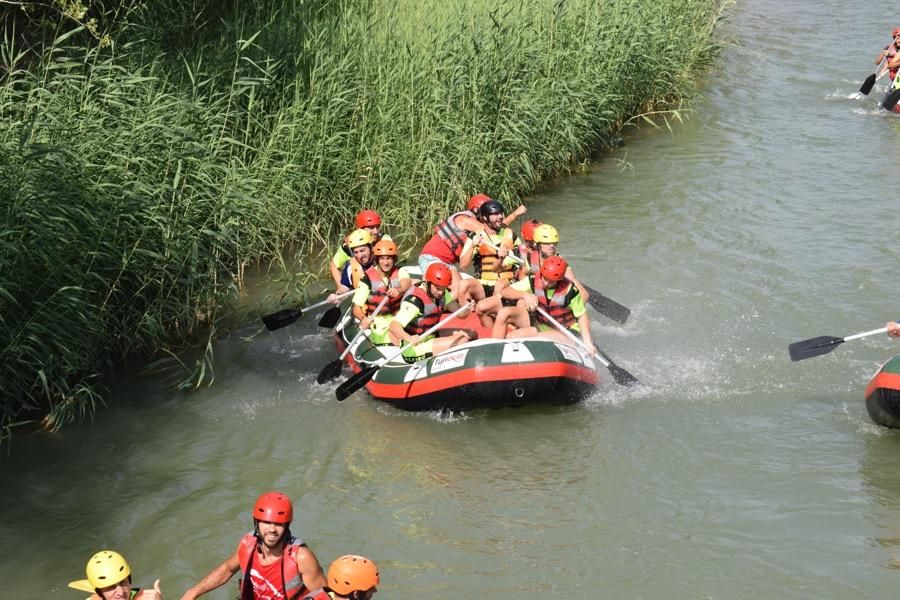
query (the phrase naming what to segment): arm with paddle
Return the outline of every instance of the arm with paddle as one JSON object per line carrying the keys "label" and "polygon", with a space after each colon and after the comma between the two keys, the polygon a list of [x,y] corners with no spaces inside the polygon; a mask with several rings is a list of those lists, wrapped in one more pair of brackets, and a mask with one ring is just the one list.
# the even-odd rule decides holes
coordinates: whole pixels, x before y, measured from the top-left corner
{"label": "arm with paddle", "polygon": [[[273,331],[294,323],[307,311],[329,304],[334,304],[333,299],[330,298],[307,307],[301,307],[285,309],[276,312],[262,317],[262,321],[269,331]],[[340,311],[337,306],[332,306],[323,316],[320,320],[319,325],[323,327],[332,327],[336,324],[340,317]],[[336,300],[341,300],[353,294],[355,290],[348,290],[335,296]]]}
{"label": "arm with paddle", "polygon": [[882,51],[876,61],[876,71],[868,76],[859,89],[858,93],[850,97],[854,97],[858,98],[869,94],[877,81],[884,77],[888,72],[888,67],[883,65],[886,59],[886,54]]}
{"label": "arm with paddle", "polygon": [[[325,365],[316,378],[317,383],[322,384],[335,378],[339,375],[342,369],[343,360],[357,341],[365,334],[367,328],[363,326],[363,321],[360,321],[360,329],[341,354],[339,358]],[[376,318],[390,298],[386,295],[381,301],[371,315],[367,319],[371,322]]]}
{"label": "arm with paddle", "polygon": [[420,340],[426,338],[431,335],[448,322],[472,308],[470,303],[462,306],[442,319],[436,324],[418,336],[414,336],[414,341],[402,344],[396,351],[380,360],[374,365],[363,369],[343,383],[336,389],[336,400],[342,401],[366,385],[385,364],[394,360]]}
{"label": "arm with paddle", "polygon": [[[623,325],[627,320],[631,311],[626,307],[605,296],[598,291],[585,284],[578,282],[572,276],[573,283],[585,289],[588,304],[600,313],[617,322]],[[514,254],[510,253],[506,257],[516,262],[521,265],[525,264],[524,260]],[[486,240],[481,242],[499,251],[498,247]]]}
{"label": "arm with paddle", "polygon": [[610,358],[598,350],[594,348],[589,347],[571,331],[565,327],[556,320],[540,306],[536,306],[536,310],[541,314],[544,319],[563,334],[576,345],[588,353],[598,362],[608,369],[614,380],[619,384],[625,386],[630,386],[640,383],[637,379],[626,370],[614,364]]}
{"label": "arm with paddle", "polygon": [[888,322],[885,327],[844,337],[821,336],[789,344],[789,354],[792,361],[799,361],[829,353],[842,343],[879,334],[886,333],[892,337],[900,337],[900,325],[896,322]]}

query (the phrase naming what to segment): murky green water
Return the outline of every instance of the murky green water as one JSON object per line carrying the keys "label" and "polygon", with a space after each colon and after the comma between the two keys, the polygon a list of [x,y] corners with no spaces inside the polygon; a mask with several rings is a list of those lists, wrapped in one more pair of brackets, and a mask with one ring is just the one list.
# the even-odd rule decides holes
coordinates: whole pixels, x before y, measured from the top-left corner
{"label": "murky green water", "polygon": [[[612,357],[647,385],[629,392],[609,382],[585,403],[563,408],[503,410],[450,419],[396,412],[358,395],[343,403],[333,401],[334,385],[315,386],[314,377],[335,351],[313,315],[282,331],[258,334],[254,323],[216,346],[216,385],[188,396],[146,379],[118,382],[111,407],[90,424],[53,435],[18,439],[2,464],[0,536],[7,550],[0,566],[5,598],[78,597],[64,584],[81,576],[86,557],[105,546],[124,552],[142,585],[160,576],[166,597],[175,598],[226,556],[249,525],[248,511],[257,493],[276,487],[296,498],[296,530],[324,562],[351,551],[376,559],[383,571],[380,598],[554,596],[637,599],[882,598],[894,595],[900,578],[900,434],[871,424],[861,398],[868,377],[900,347],[884,335],[848,343],[826,356],[791,364],[787,344],[818,335],[843,336],[879,327],[900,315],[895,298],[898,257],[900,118],[876,112],[877,91],[861,102],[846,99],[872,70],[871,60],[892,26],[876,10],[849,2],[739,1],[726,28],[740,40],[705,84],[705,97],[687,123],[668,132],[643,129],[587,176],[575,177],[540,197],[526,199],[531,214],[556,224],[564,235],[561,248],[583,280],[634,310],[625,328],[595,316],[596,338]],[[209,596],[233,598],[233,583]]]}

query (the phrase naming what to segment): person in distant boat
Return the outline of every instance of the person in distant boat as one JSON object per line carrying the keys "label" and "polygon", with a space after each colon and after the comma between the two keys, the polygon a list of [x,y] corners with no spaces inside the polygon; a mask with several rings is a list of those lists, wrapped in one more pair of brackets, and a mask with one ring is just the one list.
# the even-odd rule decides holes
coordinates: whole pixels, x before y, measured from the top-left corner
{"label": "person in distant boat", "polygon": [[[451,267],[458,264],[466,243],[471,236],[485,228],[478,216],[481,206],[492,198],[484,194],[477,194],[471,197],[467,205],[467,210],[452,214],[436,226],[434,235],[426,242],[421,251],[418,260],[419,266],[423,274],[430,264],[440,262]],[[507,226],[528,210],[521,204],[514,212],[504,218],[504,222]],[[451,287],[451,295],[455,298],[460,298],[459,281],[459,275],[454,267],[453,272],[453,283]]]}
{"label": "person in distant boat", "polygon": [[[532,252],[529,257],[529,269],[530,273],[539,273],[542,262],[547,258],[551,256],[559,256],[558,249],[560,237],[557,229],[549,224],[542,224],[535,227],[533,236],[538,252],[536,253]],[[585,302],[589,300],[589,294],[587,290],[574,275],[570,265],[565,274],[566,279],[574,283]]]}
{"label": "person in distant boat", "polygon": [[460,257],[460,268],[464,269],[473,266],[475,278],[463,280],[460,285],[460,297],[464,300],[472,300],[476,302],[475,310],[483,326],[490,328],[493,324],[493,317],[501,305],[500,290],[514,279],[516,263],[510,256],[514,242],[512,230],[504,224],[505,210],[502,204],[495,200],[489,200],[479,208],[479,217],[484,229],[468,240]]}
{"label": "person in distant boat", "polygon": [[[538,275],[533,274],[504,288],[501,293],[504,297],[519,301],[516,306],[501,308],[497,315],[492,334],[494,338],[504,339],[508,337],[530,337],[538,335],[555,338],[565,343],[569,343],[568,338],[551,325],[543,315],[534,312],[538,305],[559,323],[581,338],[585,345],[592,353],[596,351],[591,337],[590,320],[585,307],[585,303],[577,287],[565,274],[568,270],[568,265],[562,257],[552,256],[543,261]],[[515,329],[508,333],[509,325]]]}
{"label": "person in distant boat", "polygon": [[89,600],[162,600],[163,596],[160,590],[160,579],[156,580],[152,589],[143,590],[132,586],[131,570],[123,556],[116,552],[108,550],[103,550],[93,555],[88,561],[86,567],[86,579],[70,582],[69,587],[81,591],[91,593]]}
{"label": "person in distant boat", "polygon": [[[422,339],[421,334],[438,323],[446,311],[448,301],[447,294],[452,282],[451,268],[441,263],[432,263],[426,268],[423,282],[410,288],[401,302],[400,308],[389,324],[389,331],[392,342],[397,345],[410,345],[402,354],[406,362],[413,362],[431,357],[470,340],[470,334],[465,331],[456,331],[446,337],[437,338],[434,333]],[[466,311],[460,316],[465,316]]]}
{"label": "person in distant boat", "polygon": [[[411,285],[411,279],[406,267],[397,267],[398,251],[396,244],[391,240],[382,239],[373,246],[374,261],[372,265],[364,271],[352,299],[352,313],[359,322],[360,329],[372,328],[369,337],[374,344],[390,344],[387,330],[392,318],[398,311],[404,296]],[[386,296],[388,301],[373,320],[372,315]]]}
{"label": "person in distant boat", "polygon": [[886,46],[876,57],[875,64],[880,65],[884,60],[888,69],[888,75],[892,81],[896,77],[898,69],[900,69],[900,27],[893,29],[891,34],[892,42]]}
{"label": "person in distant boat", "polygon": [[[382,223],[380,215],[376,211],[367,209],[359,212],[355,217],[355,221],[357,229],[364,229],[370,233],[374,244],[383,238],[390,240],[390,236],[382,233],[380,229]],[[353,257],[351,249],[345,243],[340,246],[329,263],[330,272],[336,285],[340,285],[343,270],[346,264]]]}
{"label": "person in distant boat", "polygon": [[887,330],[887,334],[891,337],[900,337],[900,322],[895,321],[891,321],[886,324]]}
{"label": "person in distant boat", "polygon": [[326,585],[325,577],[317,558],[302,540],[292,537],[289,527],[293,519],[293,507],[289,497],[279,492],[269,492],[260,496],[254,504],[252,514],[254,530],[242,537],[234,553],[182,596],[182,600],[192,600],[226,584],[239,569],[243,575],[239,585],[241,600],[268,600],[297,598]]}
{"label": "person in distant boat", "polygon": [[367,229],[357,229],[346,237],[346,245],[354,256],[343,267],[336,291],[328,296],[327,300],[335,304],[340,304],[339,295],[356,288],[365,270],[372,266],[374,257],[372,253],[373,243],[373,237]]}
{"label": "person in distant boat", "polygon": [[326,587],[322,590],[317,590],[311,594],[306,596],[301,600],[369,600],[377,591],[377,587],[380,583],[379,571],[375,563],[364,557],[356,555],[347,555],[337,558],[329,567]]}

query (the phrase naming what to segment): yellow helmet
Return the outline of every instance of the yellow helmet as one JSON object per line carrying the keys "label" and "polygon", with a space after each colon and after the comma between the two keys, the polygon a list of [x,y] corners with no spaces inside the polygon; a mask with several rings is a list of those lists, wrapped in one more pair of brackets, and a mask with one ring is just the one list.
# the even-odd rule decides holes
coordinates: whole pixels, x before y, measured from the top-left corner
{"label": "yellow helmet", "polygon": [[92,592],[96,589],[104,588],[115,585],[129,577],[131,573],[130,568],[123,556],[113,551],[105,550],[97,553],[90,558],[86,567],[87,580],[80,580],[69,583],[69,587],[83,591]]}
{"label": "yellow helmet", "polygon": [[372,244],[373,238],[370,232],[364,229],[357,229],[347,236],[346,240],[349,248],[353,248],[365,245]]}
{"label": "yellow helmet", "polygon": [[535,227],[533,236],[536,243],[541,243],[545,244],[554,243],[559,243],[559,235],[556,228],[547,224],[542,224],[536,227]]}

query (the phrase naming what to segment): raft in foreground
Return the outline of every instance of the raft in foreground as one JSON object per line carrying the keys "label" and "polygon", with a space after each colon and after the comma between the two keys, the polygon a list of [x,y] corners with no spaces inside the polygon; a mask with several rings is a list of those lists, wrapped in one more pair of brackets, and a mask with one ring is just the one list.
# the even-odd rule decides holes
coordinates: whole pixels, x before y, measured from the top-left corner
{"label": "raft in foreground", "polygon": [[900,356],[896,356],[885,363],[871,379],[865,391],[865,399],[867,411],[874,422],[885,427],[900,429]]}
{"label": "raft in foreground", "polygon": [[[580,349],[557,341],[538,337],[501,340],[487,337],[474,314],[464,319],[452,319],[442,330],[468,329],[478,332],[480,338],[458,346],[440,355],[409,364],[400,357],[384,365],[366,385],[366,389],[373,398],[405,410],[422,411],[447,409],[457,411],[531,405],[560,405],[576,403],[591,394],[601,379],[594,360]],[[344,359],[355,373],[396,352],[396,346],[374,346],[365,335],[359,340]],[[335,338],[338,350],[343,351],[359,330],[357,322],[348,313],[336,329]]]}

